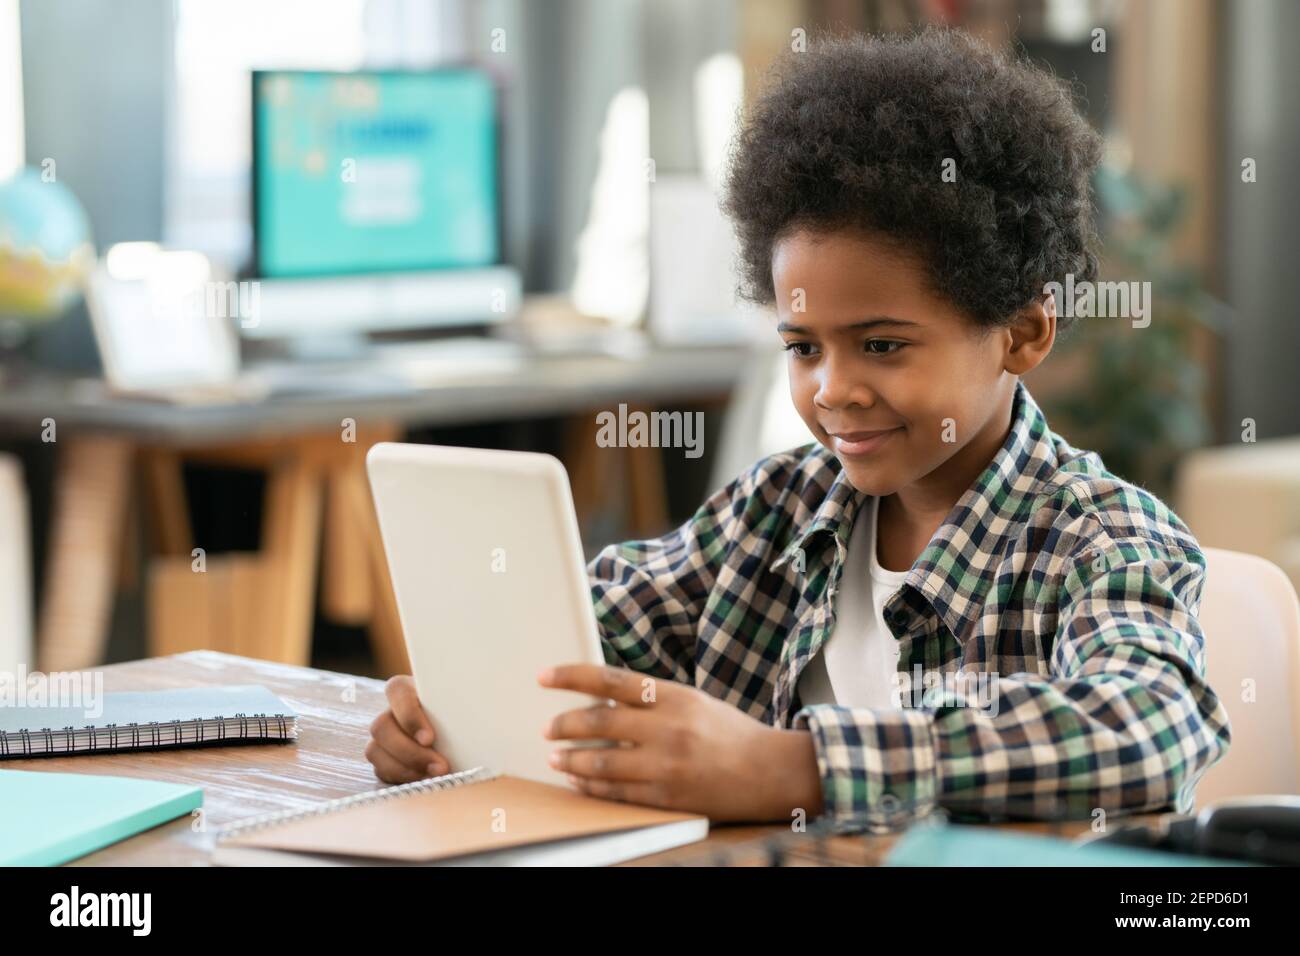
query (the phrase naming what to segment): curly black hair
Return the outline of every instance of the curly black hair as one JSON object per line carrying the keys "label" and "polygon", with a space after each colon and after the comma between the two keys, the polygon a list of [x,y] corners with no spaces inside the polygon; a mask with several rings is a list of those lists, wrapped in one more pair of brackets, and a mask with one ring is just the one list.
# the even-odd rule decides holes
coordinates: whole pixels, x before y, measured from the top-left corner
{"label": "curly black hair", "polygon": [[[942,27],[896,36],[835,36],[809,43],[807,52],[787,54],[774,68],[771,83],[751,108],[733,145],[722,207],[733,220],[740,243],[741,296],[760,303],[773,303],[772,257],[774,245],[797,228],[826,231],[853,226],[922,255],[935,290],[982,326],[998,326],[1043,293],[1045,284],[1073,273],[1076,281],[1093,280],[1097,272],[1096,233],[1090,178],[1101,157],[1101,139],[1076,109],[1069,85],[1020,58],[995,51],[967,34]],[[955,159],[955,182],[943,181],[944,158]]]}

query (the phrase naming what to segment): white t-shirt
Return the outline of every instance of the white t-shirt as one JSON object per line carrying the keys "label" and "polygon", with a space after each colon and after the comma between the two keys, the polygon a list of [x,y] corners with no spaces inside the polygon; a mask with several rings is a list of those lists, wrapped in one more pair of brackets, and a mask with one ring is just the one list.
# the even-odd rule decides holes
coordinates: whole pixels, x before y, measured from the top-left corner
{"label": "white t-shirt", "polygon": [[798,685],[800,700],[805,705],[827,703],[866,708],[896,708],[894,682],[900,651],[899,643],[889,630],[883,618],[883,605],[904,584],[908,571],[886,571],[878,562],[876,529],[879,497],[872,497],[870,507],[861,507],[852,530],[836,598],[834,627],[830,636],[800,675]]}

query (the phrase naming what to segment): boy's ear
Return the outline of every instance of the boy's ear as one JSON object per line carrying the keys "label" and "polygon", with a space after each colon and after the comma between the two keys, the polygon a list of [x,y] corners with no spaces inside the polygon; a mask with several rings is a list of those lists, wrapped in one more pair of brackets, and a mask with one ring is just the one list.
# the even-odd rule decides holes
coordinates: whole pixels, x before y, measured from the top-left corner
{"label": "boy's ear", "polygon": [[1049,293],[1045,293],[1014,315],[1007,329],[1009,343],[1005,361],[1005,370],[1015,375],[1023,375],[1038,366],[1049,354],[1054,343],[1057,319],[1055,298]]}

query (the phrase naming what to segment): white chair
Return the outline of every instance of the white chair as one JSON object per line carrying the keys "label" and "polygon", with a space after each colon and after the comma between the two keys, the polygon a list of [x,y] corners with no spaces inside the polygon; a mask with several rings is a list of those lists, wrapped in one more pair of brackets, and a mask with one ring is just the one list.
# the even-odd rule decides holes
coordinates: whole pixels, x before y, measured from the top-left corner
{"label": "white chair", "polygon": [[27,499],[20,463],[10,456],[0,455],[0,672],[16,673],[21,667],[29,671],[34,668],[32,652],[31,586],[30,560],[28,551],[30,538]]}
{"label": "white chair", "polygon": [[1198,808],[1224,798],[1255,795],[1300,793],[1300,603],[1289,579],[1275,563],[1253,555],[1206,546],[1207,576],[1198,617],[1205,632],[1208,682],[1227,708],[1233,738],[1227,753],[1198,783],[1196,794]]}
{"label": "white chair", "polygon": [[1204,547],[1218,547],[1260,556],[1276,563],[1300,590],[1300,436],[1200,449],[1187,455],[1179,465],[1174,501],[1176,510]]}

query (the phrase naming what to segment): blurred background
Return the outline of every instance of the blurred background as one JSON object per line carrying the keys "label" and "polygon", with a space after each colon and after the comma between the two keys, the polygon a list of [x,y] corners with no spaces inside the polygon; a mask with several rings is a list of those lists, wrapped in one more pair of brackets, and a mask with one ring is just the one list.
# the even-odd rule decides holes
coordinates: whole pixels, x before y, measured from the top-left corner
{"label": "blurred background", "polygon": [[[1300,584],[1300,329],[1291,295],[1300,165],[1300,4],[1281,0],[0,0],[0,660],[61,670],[200,647],[382,676],[406,666],[361,461],[373,441],[395,439],[548,451],[567,464],[587,547],[663,532],[759,456],[810,440],[789,404],[778,340],[764,312],[735,302],[732,234],[717,208],[717,183],[737,117],[774,58],[830,29],[888,32],[945,22],[1016,50],[1069,79],[1108,148],[1095,184],[1105,239],[1104,278],[1152,282],[1153,323],[1139,330],[1122,321],[1081,322],[1028,382],[1058,432],[1171,502],[1205,544],[1263,555]],[[597,440],[596,414],[664,412],[699,433],[673,447],[606,447]]]}

